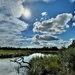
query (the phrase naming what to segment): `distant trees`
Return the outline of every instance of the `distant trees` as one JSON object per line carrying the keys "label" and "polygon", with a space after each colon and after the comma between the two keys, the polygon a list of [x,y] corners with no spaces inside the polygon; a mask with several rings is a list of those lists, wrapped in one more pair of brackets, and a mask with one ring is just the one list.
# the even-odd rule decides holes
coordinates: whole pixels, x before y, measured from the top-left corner
{"label": "distant trees", "polygon": [[52,48],[47,47],[39,48],[21,48],[9,47],[0,47],[0,50],[29,50],[36,51],[40,51],[47,50],[45,51],[49,50],[54,51],[58,51],[59,50],[56,46],[54,47],[50,47]]}

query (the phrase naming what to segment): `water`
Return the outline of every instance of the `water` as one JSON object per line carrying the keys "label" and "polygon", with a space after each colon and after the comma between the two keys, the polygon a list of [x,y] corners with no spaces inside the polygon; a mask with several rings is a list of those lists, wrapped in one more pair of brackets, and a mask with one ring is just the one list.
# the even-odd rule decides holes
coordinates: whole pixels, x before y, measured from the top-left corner
{"label": "water", "polygon": [[18,66],[18,65],[19,64],[10,62],[10,59],[0,59],[0,75],[19,75],[16,71],[16,70]]}
{"label": "water", "polygon": [[[27,63],[23,63],[21,58],[15,58],[11,59],[0,59],[0,75],[28,75],[27,72],[29,69],[26,67],[20,67],[23,66],[28,66],[28,64]],[[27,56],[25,56],[23,60],[26,62],[29,62],[33,57],[40,56],[38,57],[43,56],[44,56],[44,54],[38,53],[34,53],[34,54]],[[13,61],[16,59],[16,62]],[[11,60],[11,61],[10,62],[10,60]]]}

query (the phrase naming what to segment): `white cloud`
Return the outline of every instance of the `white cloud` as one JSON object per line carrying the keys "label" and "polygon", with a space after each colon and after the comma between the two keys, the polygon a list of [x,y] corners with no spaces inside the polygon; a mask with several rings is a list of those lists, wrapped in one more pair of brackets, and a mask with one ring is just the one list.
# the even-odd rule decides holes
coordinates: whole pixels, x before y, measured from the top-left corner
{"label": "white cloud", "polygon": [[7,15],[13,15],[15,17],[20,17],[21,16],[23,12],[22,11],[24,8],[22,4],[23,0],[0,0],[0,11],[1,9],[0,13],[1,12]]}
{"label": "white cloud", "polygon": [[75,22],[74,21],[73,26],[75,26]]}
{"label": "white cloud", "polygon": [[33,41],[30,43],[34,45],[32,46],[38,47],[36,46],[41,47],[52,47],[57,45],[53,42],[58,40],[60,39],[56,36],[48,35],[44,35],[46,34],[42,35],[37,34],[35,35],[31,38],[27,39]]}
{"label": "white cloud", "polygon": [[42,35],[36,34],[32,39],[36,41],[43,41],[41,40],[45,41],[49,41],[56,40],[60,40],[55,36],[49,35],[51,36],[47,35]]}
{"label": "white cloud", "polygon": [[47,2],[53,1],[55,0],[43,0],[43,1],[49,3]]}
{"label": "white cloud", "polygon": [[28,25],[28,24],[23,21],[22,21],[18,19],[22,14],[22,9],[24,9],[23,5],[22,4],[23,0],[0,0],[0,46],[7,46],[18,47],[22,47],[22,44],[24,46],[27,44],[25,42],[21,42],[26,39],[21,35],[21,33],[22,31],[27,29]]}
{"label": "white cloud", "polygon": [[75,14],[72,19],[75,20]]}
{"label": "white cloud", "polygon": [[[22,35],[21,32],[27,29],[28,25],[28,24],[18,19],[23,13],[23,10],[26,8],[23,6],[23,2],[27,2],[25,1],[31,2],[38,1],[40,0],[0,0],[0,46],[14,46],[12,47],[16,46],[14,47],[20,47],[18,46],[22,47],[26,46],[26,42],[22,42],[26,40]],[[46,2],[49,0],[43,1],[45,0],[41,0],[40,1]]]}
{"label": "white cloud", "polygon": [[34,27],[33,30],[34,32],[38,32],[50,34],[59,34],[65,31],[64,28],[71,19],[72,18],[72,14],[68,13],[62,13],[64,14],[60,14],[55,17],[57,18],[53,18],[46,20],[45,20],[41,22],[38,21],[34,23]]}
{"label": "white cloud", "polygon": [[[21,46],[22,43],[19,43],[25,39],[21,36],[21,31],[25,30],[27,28],[27,24],[26,24],[21,21],[20,21],[17,19],[11,20],[13,19],[9,20],[0,21],[0,46]],[[14,20],[15,20],[17,21],[15,22]]]}
{"label": "white cloud", "polygon": [[[75,14],[72,19],[74,20],[72,21],[75,21]],[[75,26],[75,22],[73,22],[73,24],[71,25]]]}
{"label": "white cloud", "polygon": [[36,2],[40,1],[48,3],[49,2],[56,1],[54,0],[24,0],[27,2]]}
{"label": "white cloud", "polygon": [[40,48],[45,47],[50,47],[48,48],[53,47],[58,45],[52,42],[47,42],[39,41],[35,41],[31,43],[33,44],[33,49],[34,47],[38,48],[36,47]]}
{"label": "white cloud", "polygon": [[66,28],[69,28],[71,26],[67,25],[66,24]]}
{"label": "white cloud", "polygon": [[42,16],[46,16],[47,14],[47,12],[42,12],[41,14]]}

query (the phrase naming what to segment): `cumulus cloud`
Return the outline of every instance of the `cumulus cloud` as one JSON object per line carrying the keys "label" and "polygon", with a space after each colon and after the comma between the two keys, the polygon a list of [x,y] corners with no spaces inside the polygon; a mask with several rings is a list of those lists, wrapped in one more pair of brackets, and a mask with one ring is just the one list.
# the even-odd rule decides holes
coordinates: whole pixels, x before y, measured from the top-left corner
{"label": "cumulus cloud", "polygon": [[35,35],[31,38],[28,40],[32,40],[32,44],[36,47],[38,46],[39,47],[51,47],[56,46],[56,44],[52,42],[55,41],[59,40],[60,39],[56,36],[48,35],[42,34],[44,35],[37,34]]}
{"label": "cumulus cloud", "polygon": [[24,0],[27,2],[36,2],[40,1],[48,3],[49,2],[56,1],[54,0]]}
{"label": "cumulus cloud", "polygon": [[66,24],[66,28],[69,28],[71,26],[67,25]]}
{"label": "cumulus cloud", "polygon": [[55,17],[57,18],[53,18],[46,20],[45,20],[41,22],[38,21],[34,23],[33,33],[34,32],[38,32],[50,34],[59,34],[65,31],[64,28],[67,24],[72,18],[72,14],[68,13],[62,13],[64,14],[60,14]]}
{"label": "cumulus cloud", "polygon": [[34,47],[32,48],[36,47],[37,49],[37,47],[39,48],[46,47],[50,47],[48,48],[53,47],[58,45],[52,42],[48,42],[40,41],[35,41],[33,42],[32,43]]}
{"label": "cumulus cloud", "polygon": [[[73,17],[73,21],[74,21],[75,21],[75,14]],[[75,22],[72,23],[74,24],[71,25],[75,26]]]}
{"label": "cumulus cloud", "polygon": [[73,17],[73,20],[75,20],[75,14]]}
{"label": "cumulus cloud", "polygon": [[23,12],[22,11],[24,8],[22,4],[23,0],[0,0],[0,13],[2,13],[8,15],[13,15],[15,17],[20,17],[21,16]]}
{"label": "cumulus cloud", "polygon": [[22,46],[24,44],[25,46],[25,42],[23,43],[22,41],[26,39],[24,38],[23,37],[21,34],[22,31],[27,29],[28,25],[28,24],[18,19],[22,14],[22,11],[21,10],[23,9],[23,5],[22,4],[23,0],[0,0],[0,46],[11,46],[15,47],[13,46],[17,47]]}
{"label": "cumulus cloud", "polygon": [[73,26],[75,26],[75,23],[73,23]]}
{"label": "cumulus cloud", "polygon": [[56,1],[54,0],[43,0],[43,1],[49,3],[47,2]]}
{"label": "cumulus cloud", "polygon": [[41,14],[42,16],[46,16],[47,14],[47,12],[42,12]]}
{"label": "cumulus cloud", "polygon": [[46,41],[59,40],[58,37],[55,36],[43,35],[36,34],[33,38],[33,40],[40,41],[42,40]]}

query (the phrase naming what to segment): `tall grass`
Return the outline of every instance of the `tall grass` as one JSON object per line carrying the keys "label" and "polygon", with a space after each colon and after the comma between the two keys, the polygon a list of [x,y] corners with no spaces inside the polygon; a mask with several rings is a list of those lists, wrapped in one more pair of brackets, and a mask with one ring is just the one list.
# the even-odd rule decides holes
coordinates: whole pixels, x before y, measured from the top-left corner
{"label": "tall grass", "polygon": [[28,75],[75,75],[75,48],[69,47],[71,48],[68,48],[60,52],[59,53],[57,56],[47,56],[49,57],[45,56],[43,57],[38,57],[31,59],[30,63],[32,66],[28,73],[30,74]]}
{"label": "tall grass", "polygon": [[39,57],[33,58],[30,62],[32,66],[30,70],[29,71],[29,75],[43,75],[45,71],[47,73],[45,74],[53,75],[51,74],[56,75],[57,75],[59,71],[60,73],[61,69],[61,61],[59,60],[62,60],[58,57],[48,56],[49,57],[45,56],[43,57]]}

